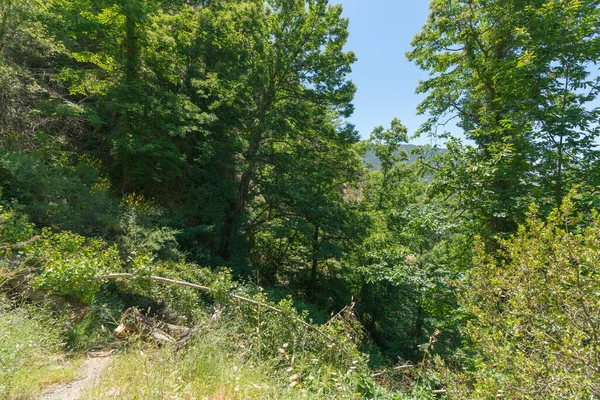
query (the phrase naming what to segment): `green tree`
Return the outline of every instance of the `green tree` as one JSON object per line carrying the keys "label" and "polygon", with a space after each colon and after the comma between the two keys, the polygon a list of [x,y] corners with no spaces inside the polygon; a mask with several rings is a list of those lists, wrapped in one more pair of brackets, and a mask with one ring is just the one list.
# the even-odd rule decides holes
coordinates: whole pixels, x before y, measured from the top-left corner
{"label": "green tree", "polygon": [[[430,77],[419,85],[418,91],[428,95],[419,108],[419,113],[427,113],[431,116],[420,131],[435,135],[439,127],[456,118],[467,137],[475,142],[476,148],[469,168],[483,170],[471,180],[485,196],[476,215],[492,234],[513,232],[523,217],[531,193],[536,193],[550,204],[559,205],[562,198],[572,185],[580,183],[587,187],[596,179],[590,167],[597,162],[598,154],[593,143],[599,132],[591,121],[597,120],[598,110],[593,102],[597,94],[598,82],[590,66],[598,57],[598,1],[553,1],[545,2],[521,0],[493,1],[436,0],[431,3],[431,14],[422,31],[413,39],[413,49],[407,56],[430,73]],[[592,194],[594,189],[586,189],[586,193]],[[462,183],[455,180],[455,187]]]}
{"label": "green tree", "polygon": [[133,0],[124,2],[82,0],[77,2],[57,2],[53,11],[61,16],[60,26],[54,26],[58,36],[68,47],[72,55],[71,62],[63,66],[59,79],[68,87],[70,99],[81,102],[100,117],[97,129],[82,139],[79,149],[94,152],[103,158],[110,167],[114,185],[123,192],[141,192],[148,196],[166,197],[169,193],[177,195],[176,186],[182,186],[186,156],[180,145],[186,137],[202,131],[201,125],[211,118],[190,100],[184,78],[190,62],[188,53],[194,32],[194,7],[183,2],[141,2]]}
{"label": "green tree", "polygon": [[404,143],[408,142],[407,129],[398,119],[393,119],[389,130],[385,130],[383,126],[378,127],[372,132],[367,144],[368,150],[370,150],[380,162],[379,172],[374,174],[374,177],[380,178],[378,193],[378,200],[375,202],[376,206],[376,210],[382,210],[387,203],[385,198],[393,193],[393,188],[398,185],[401,178],[401,172],[407,170],[400,167],[400,162],[408,159],[407,152],[400,146]]}
{"label": "green tree", "polygon": [[[182,241],[202,258],[205,250],[228,260],[236,258],[243,264],[253,233],[268,214],[260,213],[283,190],[273,183],[290,172],[293,164],[284,162],[292,156],[326,171],[338,168],[336,157],[323,157],[326,150],[343,154],[356,140],[355,134],[340,121],[351,113],[354,86],[347,78],[354,55],[343,50],[347,35],[347,21],[341,17],[341,6],[329,6],[325,0],[245,1],[212,1],[198,6],[184,1],[148,3],[81,0],[77,2],[56,2],[54,12],[61,17],[61,25],[52,27],[73,55],[58,77],[68,89],[70,100],[83,103],[99,117],[97,129],[81,140],[78,149],[98,154],[109,168],[115,189],[125,193],[138,192],[155,199],[168,210],[170,223],[180,229]],[[329,186],[341,185],[341,180],[324,174]],[[355,155],[346,164],[351,172],[359,164]]]}
{"label": "green tree", "polygon": [[310,139],[305,131],[305,139],[276,144],[276,150],[271,153],[269,158],[271,165],[261,178],[261,195],[252,203],[256,210],[253,214],[250,233],[254,240],[260,239],[260,245],[255,247],[253,254],[261,253],[265,250],[274,256],[264,258],[253,265],[268,267],[261,275],[275,277],[276,272],[285,272],[285,276],[298,276],[300,283],[314,294],[323,268],[327,263],[330,271],[339,267],[339,262],[361,238],[368,223],[359,209],[358,185],[362,164],[359,156],[351,145],[355,137],[345,128],[331,126],[330,122],[326,120],[321,122],[329,125],[328,129],[322,128],[314,132]]}
{"label": "green tree", "polygon": [[[352,109],[350,102],[354,93],[354,85],[346,79],[355,55],[342,51],[347,38],[347,20],[341,18],[341,6],[329,6],[326,0],[285,0],[264,2],[258,1],[214,2],[209,4],[202,19],[204,36],[202,46],[210,57],[206,74],[208,95],[218,100],[216,113],[223,116],[222,138],[227,144],[225,148],[237,162],[228,179],[236,187],[223,226],[219,252],[226,258],[231,256],[231,244],[242,238],[250,217],[248,212],[257,195],[268,196],[262,189],[261,178],[281,165],[273,160],[289,151],[282,144],[290,142],[293,150],[295,141],[308,142],[314,139],[315,146],[320,146],[319,142],[337,141],[340,146],[349,146],[352,141],[342,130],[333,129],[340,132],[340,140],[327,135],[332,129],[324,120],[347,117]],[[234,60],[226,64],[223,58],[215,58],[219,54]],[[314,161],[303,157],[308,164]]]}
{"label": "green tree", "polygon": [[369,150],[381,160],[381,168],[368,174],[363,184],[362,205],[373,222],[368,228],[368,234],[353,251],[347,262],[354,267],[349,270],[348,278],[357,300],[357,307],[365,327],[374,341],[390,359],[400,358],[416,360],[422,357],[421,346],[427,343],[436,330],[442,331],[439,348],[441,353],[448,353],[458,345],[460,338],[459,331],[462,315],[458,306],[455,284],[463,275],[461,269],[466,255],[462,253],[463,226],[452,220],[455,209],[429,193],[431,183],[424,175],[420,164],[409,164],[407,155],[400,145],[407,140],[406,129],[398,120],[394,120],[389,131],[381,127],[375,129],[368,141],[362,143],[364,150]]}

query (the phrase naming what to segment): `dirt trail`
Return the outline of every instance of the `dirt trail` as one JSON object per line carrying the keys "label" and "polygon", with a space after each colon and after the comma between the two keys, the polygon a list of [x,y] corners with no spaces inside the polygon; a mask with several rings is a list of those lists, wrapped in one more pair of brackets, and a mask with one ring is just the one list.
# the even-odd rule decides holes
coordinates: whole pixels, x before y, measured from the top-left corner
{"label": "dirt trail", "polygon": [[79,379],[66,384],[62,384],[51,389],[43,394],[39,400],[79,400],[87,390],[91,387],[98,381],[103,370],[109,365],[112,360],[109,352],[104,353],[88,354],[88,358],[81,364],[81,370],[83,377]]}

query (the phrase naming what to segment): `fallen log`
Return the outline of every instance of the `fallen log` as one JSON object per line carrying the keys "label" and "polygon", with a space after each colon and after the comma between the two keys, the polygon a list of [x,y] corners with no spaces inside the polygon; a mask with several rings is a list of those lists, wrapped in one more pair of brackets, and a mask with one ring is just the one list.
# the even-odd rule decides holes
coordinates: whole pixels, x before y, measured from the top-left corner
{"label": "fallen log", "polygon": [[179,343],[184,338],[186,338],[182,344],[188,341],[193,330],[188,327],[170,324],[163,322],[154,320],[142,314],[139,309],[132,307],[123,312],[119,326],[115,329],[113,333],[116,338],[123,340],[133,335],[140,335],[149,337],[160,343]]}
{"label": "fallen log", "polygon": [[[299,318],[291,316],[284,311],[268,304],[231,293],[229,296],[237,300],[258,306],[286,316],[292,319],[326,339],[331,343],[336,343],[341,350],[348,355],[350,355],[344,347],[339,345],[335,340],[314,326]],[[146,279],[186,287],[205,292],[210,293],[211,289],[208,287],[188,282],[175,280],[157,276],[150,276],[138,277],[130,273],[115,273],[113,274],[109,274],[96,278],[99,280],[133,279]]]}

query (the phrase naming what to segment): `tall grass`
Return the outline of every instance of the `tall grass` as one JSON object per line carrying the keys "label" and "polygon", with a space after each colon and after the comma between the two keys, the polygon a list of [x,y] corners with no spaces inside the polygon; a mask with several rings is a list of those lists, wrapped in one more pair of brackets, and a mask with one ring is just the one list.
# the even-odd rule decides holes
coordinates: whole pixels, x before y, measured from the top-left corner
{"label": "tall grass", "polygon": [[158,349],[145,347],[139,344],[131,346],[126,352],[115,359],[96,386],[87,393],[86,399],[112,399],[117,398],[126,400],[179,399],[241,400],[264,399],[339,399],[392,398],[378,396],[374,393],[368,396],[360,390],[361,380],[354,370],[341,371],[319,364],[315,359],[315,368],[296,365],[285,357],[285,348],[280,350],[281,357],[277,359],[255,356],[249,349],[249,344],[240,337],[236,337],[229,328],[208,329],[198,335],[188,348],[178,352],[168,347]]}
{"label": "tall grass", "polygon": [[21,305],[17,307],[9,302],[6,298],[0,295],[0,399],[7,399],[16,400],[33,398],[45,387],[58,382],[73,380],[76,376],[77,362],[67,361],[61,351],[63,346],[64,324],[59,320],[54,319],[48,311]]}
{"label": "tall grass", "polygon": [[200,334],[187,349],[177,352],[168,347],[160,349],[139,345],[133,345],[122,355],[115,359],[98,384],[88,392],[87,399],[109,399],[117,398],[126,400],[179,399],[289,399],[303,398],[301,391],[288,389],[290,382],[268,361],[251,360],[246,357],[242,348],[233,343],[230,336],[222,330],[210,330]]}

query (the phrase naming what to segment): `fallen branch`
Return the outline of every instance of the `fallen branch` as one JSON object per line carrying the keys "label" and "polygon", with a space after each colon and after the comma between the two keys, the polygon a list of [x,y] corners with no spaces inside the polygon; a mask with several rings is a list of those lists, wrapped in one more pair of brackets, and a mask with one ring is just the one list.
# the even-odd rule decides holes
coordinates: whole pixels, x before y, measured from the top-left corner
{"label": "fallen branch", "polygon": [[384,375],[388,373],[388,371],[382,371],[380,372],[378,372],[370,375],[374,378],[377,377]]}
{"label": "fallen branch", "polygon": [[394,369],[408,369],[416,367],[414,366],[416,365],[408,364],[406,365],[395,366]]}
{"label": "fallen branch", "polygon": [[[133,279],[135,278],[144,279],[173,284],[184,287],[187,287],[208,293],[212,290],[208,287],[187,282],[156,276],[151,276],[137,277],[133,274],[129,273],[117,273],[113,274],[110,274],[97,278],[98,280],[113,279]],[[298,322],[311,330],[313,330],[318,334],[332,343],[337,343],[335,340],[314,326],[301,319],[290,316],[289,314],[282,310],[265,303],[247,298],[236,294],[229,294],[230,297],[247,303],[263,307],[269,310],[286,316]],[[344,348],[338,344],[338,347],[347,354],[350,355]]]}
{"label": "fallen branch", "polygon": [[[415,365],[411,364],[407,364],[405,365],[394,366],[393,369],[394,370],[401,370],[408,369],[416,367]],[[383,371],[372,374],[371,377],[376,377],[381,376],[387,374],[391,372],[392,371],[388,369]]]}
{"label": "fallen branch", "polygon": [[339,317],[344,313],[347,311],[354,311],[354,307],[355,303],[353,301],[351,304],[346,306],[336,314],[329,319],[326,323],[325,325],[328,325]]}
{"label": "fallen branch", "polygon": [[0,250],[7,250],[20,248],[25,246],[39,239],[40,237],[41,236],[37,235],[26,241],[10,245],[0,246]]}
{"label": "fallen branch", "polygon": [[177,350],[184,346],[188,341],[192,339],[194,335],[201,331],[202,327],[204,326],[201,326],[188,331],[188,333],[187,333],[174,343],[173,347]]}
{"label": "fallen branch", "polygon": [[132,307],[125,311],[122,316],[120,323],[113,333],[115,337],[122,340],[127,338],[133,334],[139,334],[143,336],[151,337],[159,343],[174,343],[178,341],[172,335],[181,337],[186,335],[190,332],[189,328],[182,326],[174,325],[162,322],[156,322],[144,315],[136,308]]}

